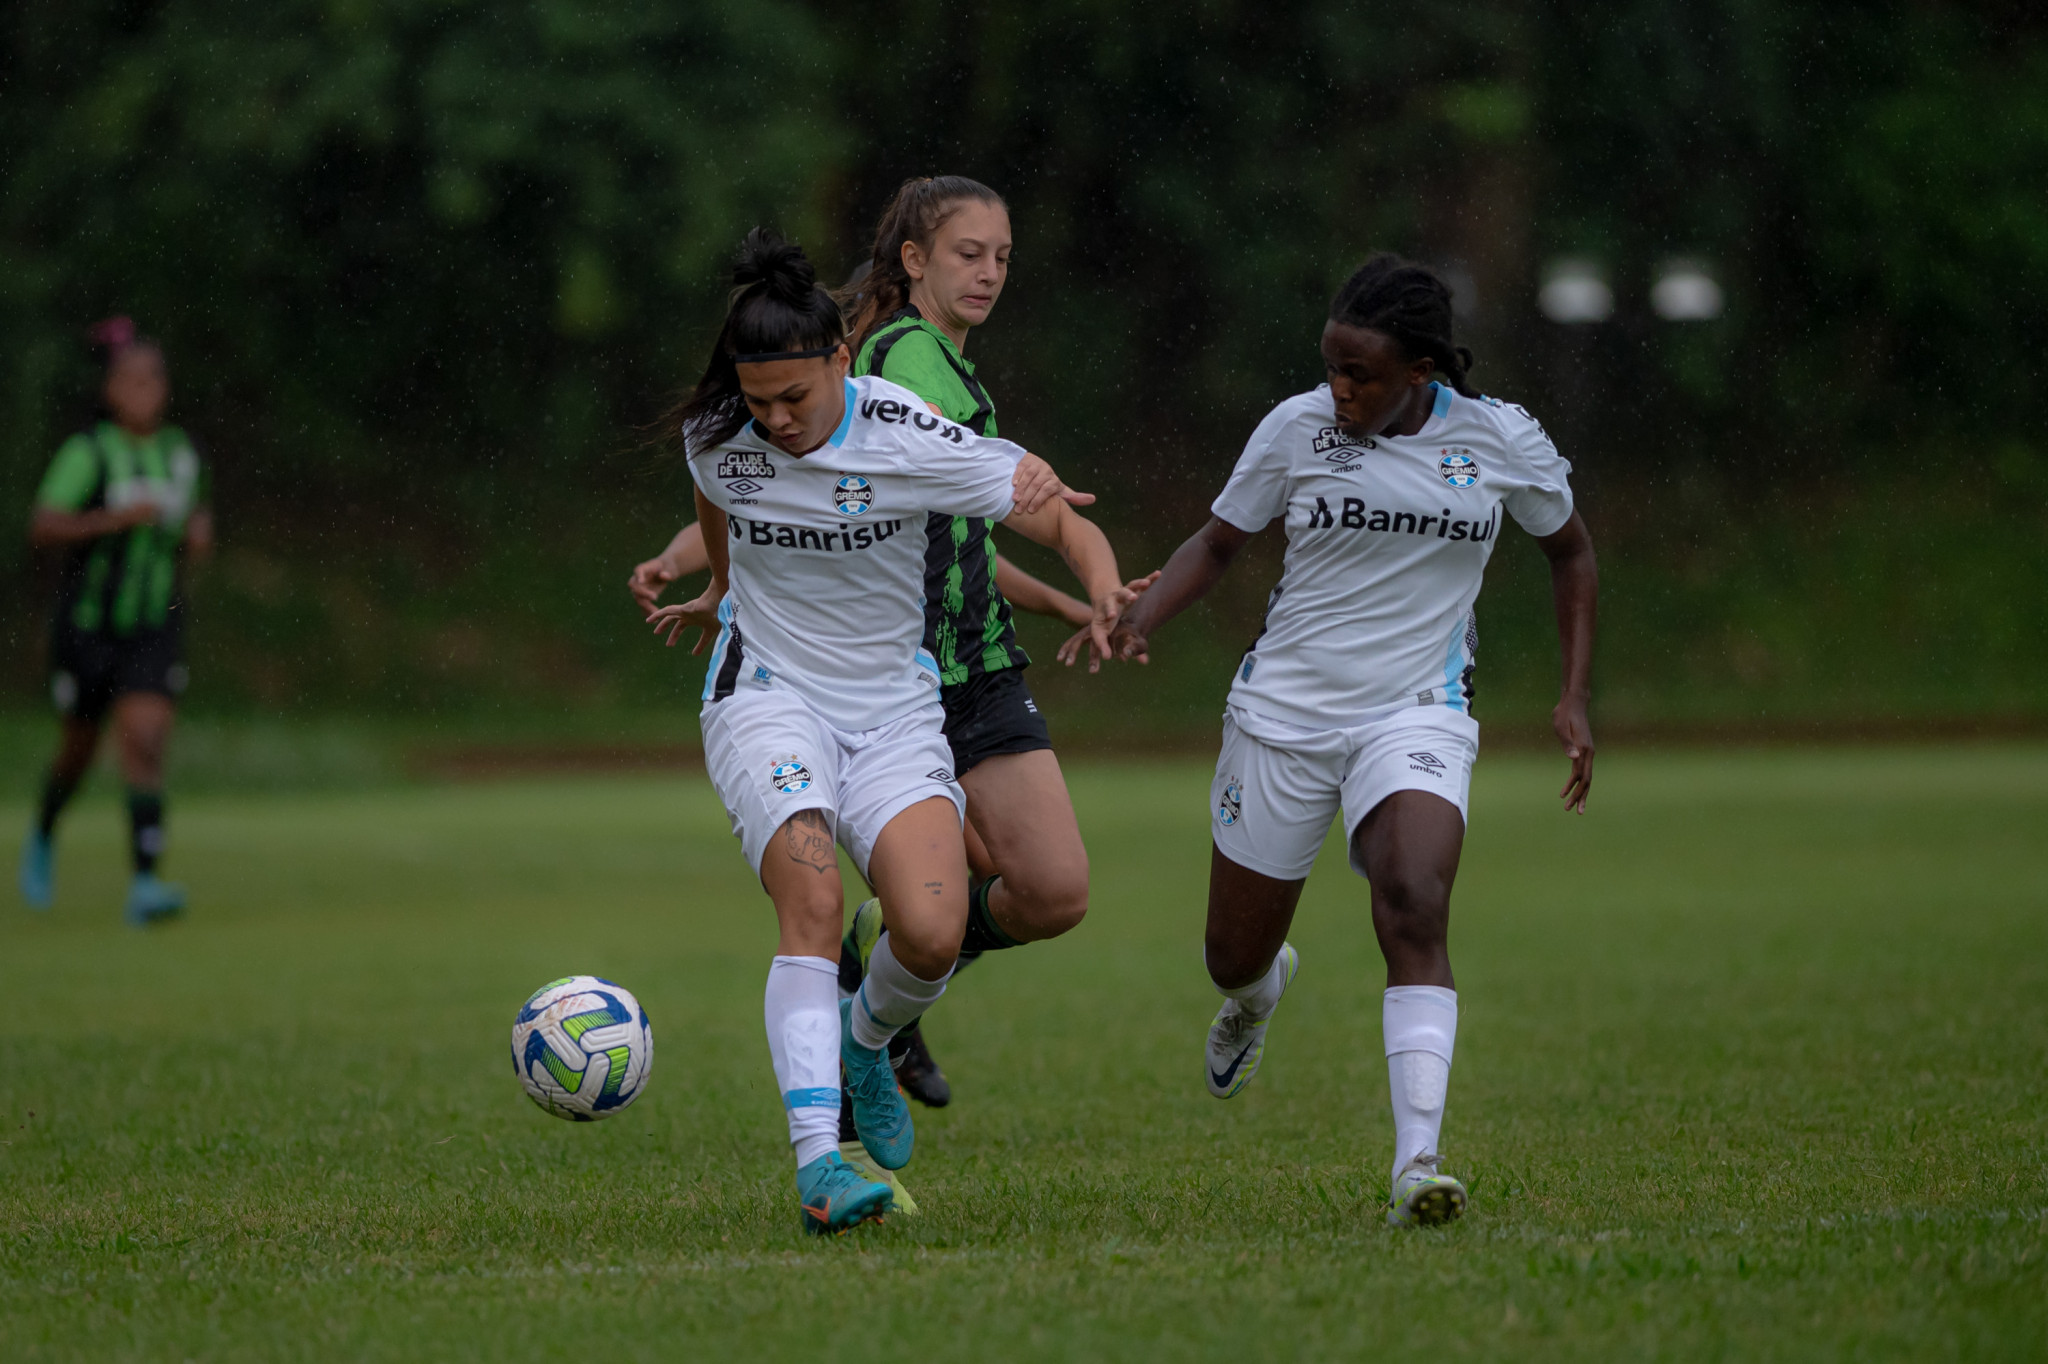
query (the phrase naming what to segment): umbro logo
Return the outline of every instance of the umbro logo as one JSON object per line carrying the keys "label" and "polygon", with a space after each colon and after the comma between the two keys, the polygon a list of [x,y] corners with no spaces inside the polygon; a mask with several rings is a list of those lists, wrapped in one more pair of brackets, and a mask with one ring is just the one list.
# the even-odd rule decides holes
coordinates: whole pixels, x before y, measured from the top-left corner
{"label": "umbro logo", "polygon": [[741,496],[749,496],[762,490],[763,485],[749,478],[742,478],[727,484],[728,492]]}
{"label": "umbro logo", "polygon": [[929,779],[942,782],[950,782],[954,780],[954,774],[947,768],[937,768],[926,774]]}
{"label": "umbro logo", "polygon": [[1344,464],[1355,458],[1357,450],[1378,448],[1376,439],[1371,437],[1361,438],[1354,436],[1338,427],[1323,427],[1313,439],[1313,449],[1332,464]]}
{"label": "umbro logo", "polygon": [[1446,764],[1433,754],[1426,752],[1417,752],[1408,755],[1417,770],[1421,770],[1436,776],[1446,769]]}

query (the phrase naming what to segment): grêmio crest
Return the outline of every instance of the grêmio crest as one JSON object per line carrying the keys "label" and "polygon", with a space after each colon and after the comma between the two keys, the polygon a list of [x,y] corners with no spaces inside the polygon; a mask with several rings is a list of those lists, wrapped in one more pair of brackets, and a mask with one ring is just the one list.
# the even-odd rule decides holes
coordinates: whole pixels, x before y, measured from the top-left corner
{"label": "gr\u00eamio crest", "polygon": [[1339,464],[1344,463],[1355,457],[1354,451],[1363,450],[1377,449],[1376,439],[1370,437],[1360,438],[1352,435],[1335,426],[1321,428],[1313,440],[1313,450],[1329,462]]}

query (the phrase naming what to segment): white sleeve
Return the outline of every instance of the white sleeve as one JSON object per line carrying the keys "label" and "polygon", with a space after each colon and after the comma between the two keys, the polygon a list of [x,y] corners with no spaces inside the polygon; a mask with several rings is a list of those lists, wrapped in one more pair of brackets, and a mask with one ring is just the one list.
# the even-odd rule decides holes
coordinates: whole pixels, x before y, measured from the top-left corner
{"label": "white sleeve", "polygon": [[1510,459],[1503,502],[1510,516],[1529,534],[1539,538],[1558,532],[1570,519],[1575,506],[1568,480],[1571,469],[1539,423],[1520,408],[1514,409],[1521,417],[1511,421],[1505,433],[1510,444]]}
{"label": "white sleeve", "polygon": [[1004,439],[979,437],[949,422],[933,432],[905,433],[902,476],[910,486],[920,509],[951,515],[999,521],[1007,517],[1013,509],[1013,480],[1017,464],[1027,452],[1021,447]]}
{"label": "white sleeve", "polygon": [[1288,488],[1286,460],[1278,448],[1278,439],[1292,415],[1291,403],[1278,406],[1263,419],[1250,437],[1223,490],[1211,505],[1212,515],[1247,533],[1259,533],[1284,512]]}

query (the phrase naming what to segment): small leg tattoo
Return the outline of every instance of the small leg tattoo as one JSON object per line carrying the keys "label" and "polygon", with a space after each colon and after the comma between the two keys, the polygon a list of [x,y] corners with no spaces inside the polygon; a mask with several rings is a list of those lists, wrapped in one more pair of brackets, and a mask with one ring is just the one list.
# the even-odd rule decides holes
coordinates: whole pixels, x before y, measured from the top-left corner
{"label": "small leg tattoo", "polygon": [[924,882],[924,886],[932,896],[941,896],[944,892],[945,884],[942,880]]}
{"label": "small leg tattoo", "polygon": [[791,859],[808,866],[822,874],[832,871],[837,867],[837,858],[830,827],[822,813],[816,810],[804,810],[791,817],[786,826],[787,851]]}

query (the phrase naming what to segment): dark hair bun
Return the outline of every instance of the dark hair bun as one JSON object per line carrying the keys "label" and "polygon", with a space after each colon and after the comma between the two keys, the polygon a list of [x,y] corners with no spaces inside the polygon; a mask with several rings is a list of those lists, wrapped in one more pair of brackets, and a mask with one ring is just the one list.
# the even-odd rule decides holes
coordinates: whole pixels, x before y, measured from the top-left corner
{"label": "dark hair bun", "polygon": [[761,282],[770,297],[797,307],[807,307],[817,286],[815,270],[800,247],[783,239],[771,230],[756,227],[745,239],[734,268],[734,283],[744,289]]}

